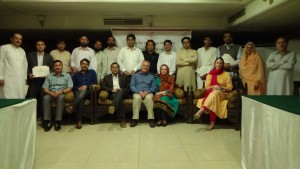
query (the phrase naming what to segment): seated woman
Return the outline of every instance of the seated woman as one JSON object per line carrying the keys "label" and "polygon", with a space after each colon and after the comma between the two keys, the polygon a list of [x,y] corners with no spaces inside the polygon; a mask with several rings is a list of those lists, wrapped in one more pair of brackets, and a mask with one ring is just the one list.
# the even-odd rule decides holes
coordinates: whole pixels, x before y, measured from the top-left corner
{"label": "seated woman", "polygon": [[156,78],[156,91],[157,91],[154,97],[154,107],[155,111],[157,114],[157,118],[159,121],[157,122],[157,126],[161,126],[165,127],[167,125],[166,116],[167,113],[170,117],[174,117],[177,112],[178,108],[178,101],[174,94],[174,88],[175,82],[174,78],[170,75],[169,74],[169,68],[166,64],[162,64],[160,68],[160,74],[159,78]]}
{"label": "seated woman", "polygon": [[243,53],[243,55],[239,65],[239,71],[240,77],[244,86],[247,84],[247,94],[250,95],[261,95],[265,94],[266,90],[266,79],[264,63],[261,56],[256,52],[254,43],[250,42],[248,42],[245,46]]}
{"label": "seated woman", "polygon": [[199,98],[197,106],[201,109],[194,115],[194,119],[199,119],[203,113],[210,113],[210,120],[211,124],[207,130],[212,130],[214,127],[216,116],[217,116],[222,119],[227,118],[227,104],[228,100],[226,100],[226,96],[225,92],[230,92],[233,88],[231,79],[230,74],[224,71],[224,60],[221,58],[217,58],[214,63],[214,67],[208,74],[205,83],[205,87],[206,91],[204,99],[200,99]]}

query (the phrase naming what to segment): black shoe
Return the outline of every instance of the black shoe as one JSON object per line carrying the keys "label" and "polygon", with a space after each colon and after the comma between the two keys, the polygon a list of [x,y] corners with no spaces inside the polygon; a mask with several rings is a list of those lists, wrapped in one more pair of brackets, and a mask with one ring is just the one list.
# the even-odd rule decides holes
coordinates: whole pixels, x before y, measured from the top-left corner
{"label": "black shoe", "polygon": [[60,122],[58,121],[56,121],[54,127],[55,125],[55,131],[59,131],[61,128]]}
{"label": "black shoe", "polygon": [[134,127],[138,124],[138,120],[133,119],[131,122],[130,127]]}
{"label": "black shoe", "polygon": [[154,120],[152,119],[153,120],[149,120],[149,126],[152,128],[156,127],[155,126]]}
{"label": "black shoe", "polygon": [[49,120],[45,120],[43,126],[45,132],[46,132],[50,131],[51,127],[52,127],[50,121]]}

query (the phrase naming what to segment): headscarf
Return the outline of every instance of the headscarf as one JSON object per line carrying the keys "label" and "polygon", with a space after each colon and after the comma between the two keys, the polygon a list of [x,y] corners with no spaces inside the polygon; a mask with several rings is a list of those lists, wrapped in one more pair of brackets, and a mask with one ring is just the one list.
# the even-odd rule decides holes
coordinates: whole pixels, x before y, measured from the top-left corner
{"label": "headscarf", "polygon": [[[254,92],[257,94],[263,94],[265,93],[266,85],[265,70],[264,63],[261,56],[257,53],[255,48],[255,44],[251,42],[249,42],[244,46],[252,45],[253,47],[253,52],[250,54],[246,54],[246,49],[244,49],[242,58],[241,59],[239,66],[239,70],[240,78],[242,79],[243,83],[246,83],[250,81],[251,84],[248,84],[248,88],[250,87],[253,88],[253,86],[249,86],[249,85],[253,84],[258,81],[260,82],[260,86],[258,90],[259,91]],[[255,94],[250,92],[250,93],[247,94]]]}
{"label": "headscarf", "polygon": [[[160,82],[159,91],[163,91],[168,90],[169,93],[172,93],[173,91],[175,81],[174,78],[170,75],[169,74],[170,70],[169,72],[169,67],[165,64],[164,64],[160,66]],[[167,69],[167,71],[166,75],[163,75],[161,71],[161,69],[164,65]]]}

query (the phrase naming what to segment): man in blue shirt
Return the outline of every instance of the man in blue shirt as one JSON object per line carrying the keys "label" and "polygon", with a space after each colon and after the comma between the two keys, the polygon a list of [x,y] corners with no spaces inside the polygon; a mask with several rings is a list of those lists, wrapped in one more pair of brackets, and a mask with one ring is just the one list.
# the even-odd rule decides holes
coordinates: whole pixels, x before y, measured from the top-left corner
{"label": "man in blue shirt", "polygon": [[56,59],[53,63],[53,70],[54,72],[49,74],[46,78],[42,87],[43,87],[45,95],[44,95],[43,99],[44,121],[44,129],[47,133],[51,128],[51,102],[54,101],[56,102],[56,106],[55,125],[55,130],[57,131],[61,129],[60,122],[62,119],[62,115],[64,107],[65,99],[65,94],[71,91],[73,84],[71,77],[69,74],[62,71],[63,66],[61,61]]}
{"label": "man in blue shirt", "polygon": [[153,104],[153,93],[155,93],[156,86],[155,84],[155,80],[154,76],[150,73],[149,74],[150,62],[145,60],[142,63],[140,72],[135,73],[131,79],[130,88],[133,93],[133,119],[130,125],[130,127],[135,127],[138,123],[140,107],[142,102],[145,104],[148,114],[148,116],[149,124],[151,128],[155,127],[154,121]]}
{"label": "man in blue shirt", "polygon": [[80,65],[81,69],[80,71],[75,73],[72,77],[73,83],[74,85],[72,90],[73,90],[75,94],[75,98],[73,103],[77,118],[76,126],[74,126],[78,129],[81,129],[82,127],[82,123],[81,125],[82,119],[82,115],[84,100],[89,94],[90,96],[89,90],[90,86],[94,84],[97,84],[97,79],[96,72],[92,69],[89,70],[89,66],[90,62],[88,59],[85,58],[80,61]]}

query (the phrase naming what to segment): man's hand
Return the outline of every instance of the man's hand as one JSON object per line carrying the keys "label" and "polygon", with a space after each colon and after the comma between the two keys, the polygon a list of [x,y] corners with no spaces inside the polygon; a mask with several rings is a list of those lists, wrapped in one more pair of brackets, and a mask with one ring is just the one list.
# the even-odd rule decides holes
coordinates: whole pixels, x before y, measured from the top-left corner
{"label": "man's hand", "polygon": [[85,85],[82,86],[77,89],[80,91],[82,91],[87,89],[87,86]]}
{"label": "man's hand", "polygon": [[72,72],[74,73],[78,72],[78,70],[75,66],[73,67],[72,68]]}
{"label": "man's hand", "polygon": [[0,86],[4,86],[5,82],[4,84],[4,80],[0,80]]}
{"label": "man's hand", "polygon": [[124,73],[127,77],[128,76],[131,74],[127,71],[124,71]]}
{"label": "man's hand", "polygon": [[130,75],[134,75],[135,73],[135,71],[133,69],[130,73]]}
{"label": "man's hand", "polygon": [[104,80],[105,79],[101,79],[100,82],[100,84],[102,84]]}
{"label": "man's hand", "polygon": [[119,89],[115,88],[113,89],[112,90],[113,93],[117,93]]}
{"label": "man's hand", "polygon": [[30,74],[28,75],[30,79],[34,79],[35,77],[32,73],[28,73]]}
{"label": "man's hand", "polygon": [[226,69],[230,69],[231,67],[230,63],[224,63],[224,68]]}

